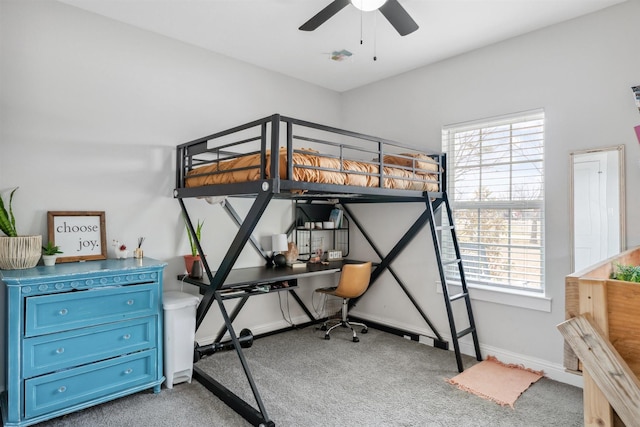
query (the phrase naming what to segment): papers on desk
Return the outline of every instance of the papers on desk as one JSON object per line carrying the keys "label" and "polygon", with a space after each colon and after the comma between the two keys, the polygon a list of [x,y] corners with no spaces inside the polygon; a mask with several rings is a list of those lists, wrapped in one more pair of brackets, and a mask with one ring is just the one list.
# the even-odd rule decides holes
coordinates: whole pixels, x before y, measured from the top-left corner
{"label": "papers on desk", "polygon": [[306,262],[298,261],[291,263],[287,263],[287,266],[295,269],[304,268],[306,268]]}

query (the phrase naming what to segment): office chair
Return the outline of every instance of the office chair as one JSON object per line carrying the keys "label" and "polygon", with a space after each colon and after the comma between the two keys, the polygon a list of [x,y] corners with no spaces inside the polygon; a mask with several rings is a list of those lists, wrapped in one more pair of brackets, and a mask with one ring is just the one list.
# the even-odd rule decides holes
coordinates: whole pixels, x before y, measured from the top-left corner
{"label": "office chair", "polygon": [[370,282],[372,263],[369,262],[360,264],[347,264],[343,266],[339,282],[337,287],[322,288],[316,289],[316,292],[332,295],[342,298],[342,304],[341,319],[334,325],[329,328],[328,324],[337,320],[327,320],[320,329],[326,331],[324,337],[328,341],[330,338],[330,332],[339,326],[350,328],[353,334],[353,342],[360,342],[352,325],[362,326],[361,334],[367,333],[368,329],[365,324],[357,322],[349,322],[347,317],[348,311],[348,303],[349,299],[358,297],[366,291]]}

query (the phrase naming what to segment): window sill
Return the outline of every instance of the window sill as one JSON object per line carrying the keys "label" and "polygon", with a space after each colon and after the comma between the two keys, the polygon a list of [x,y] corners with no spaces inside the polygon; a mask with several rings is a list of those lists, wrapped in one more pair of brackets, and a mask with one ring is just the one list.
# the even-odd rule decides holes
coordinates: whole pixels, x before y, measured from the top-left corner
{"label": "window sill", "polygon": [[[469,285],[468,287],[471,299],[505,305],[546,312],[551,312],[551,299],[540,293],[535,293],[510,289],[493,288],[477,285]],[[450,294],[455,294],[461,292],[461,286],[457,284],[449,284]],[[436,281],[436,291],[442,295],[442,288],[440,282]]]}

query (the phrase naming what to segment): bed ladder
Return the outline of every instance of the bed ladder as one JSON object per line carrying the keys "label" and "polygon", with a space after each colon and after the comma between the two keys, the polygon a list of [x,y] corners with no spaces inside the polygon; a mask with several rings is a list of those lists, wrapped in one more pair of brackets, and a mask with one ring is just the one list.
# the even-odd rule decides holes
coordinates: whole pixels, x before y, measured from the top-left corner
{"label": "bed ladder", "polygon": [[[459,339],[469,334],[472,335],[477,361],[482,361],[482,358],[474,319],[472,310],[470,297],[468,291],[458,242],[451,209],[446,192],[441,193],[429,193],[427,199],[427,203],[430,214],[430,228],[439,270],[441,284],[451,333],[451,337],[454,347],[458,371],[463,372],[464,368],[460,350]],[[456,264],[459,272],[461,288],[461,292],[450,296],[445,271],[445,265]],[[452,303],[460,300],[464,300],[467,314],[469,327],[465,329],[458,331],[454,317]],[[455,253],[455,259],[442,260],[441,247],[439,233],[450,231]],[[443,204],[445,208],[449,225],[437,225],[435,219],[436,212]]]}

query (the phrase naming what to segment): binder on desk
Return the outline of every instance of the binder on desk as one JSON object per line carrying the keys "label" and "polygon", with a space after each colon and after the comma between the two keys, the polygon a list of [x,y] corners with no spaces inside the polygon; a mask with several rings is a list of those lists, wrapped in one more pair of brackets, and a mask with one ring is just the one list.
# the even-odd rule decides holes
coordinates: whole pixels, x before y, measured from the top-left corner
{"label": "binder on desk", "polygon": [[334,224],[335,228],[340,228],[342,225],[343,212],[342,210],[338,208],[334,208],[330,213],[330,215],[329,220],[335,223]]}

